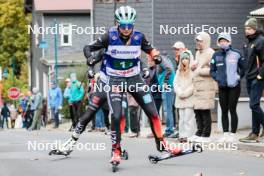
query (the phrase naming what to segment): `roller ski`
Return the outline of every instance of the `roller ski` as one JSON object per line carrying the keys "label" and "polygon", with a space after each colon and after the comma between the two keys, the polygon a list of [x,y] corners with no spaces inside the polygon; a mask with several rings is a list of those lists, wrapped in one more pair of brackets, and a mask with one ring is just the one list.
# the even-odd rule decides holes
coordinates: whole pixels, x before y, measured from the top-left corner
{"label": "roller ski", "polygon": [[118,165],[120,164],[121,158],[121,154],[120,150],[117,149],[112,152],[112,157],[110,161],[110,162],[112,165],[112,172],[116,172],[118,169]]}
{"label": "roller ski", "polygon": [[70,154],[73,150],[74,146],[76,145],[77,141],[72,138],[70,139],[63,144],[63,146],[58,148],[59,149],[54,149],[49,152],[49,155],[62,155],[66,156],[70,155]]}
{"label": "roller ski", "polygon": [[179,149],[173,150],[165,150],[166,154],[165,152],[164,154],[160,156],[154,155],[149,155],[148,157],[149,161],[153,164],[157,164],[160,160],[161,161],[177,157],[190,154],[197,152],[197,153],[201,153],[203,150],[201,146],[197,144],[196,145],[192,145],[192,149],[187,150],[183,151]]}

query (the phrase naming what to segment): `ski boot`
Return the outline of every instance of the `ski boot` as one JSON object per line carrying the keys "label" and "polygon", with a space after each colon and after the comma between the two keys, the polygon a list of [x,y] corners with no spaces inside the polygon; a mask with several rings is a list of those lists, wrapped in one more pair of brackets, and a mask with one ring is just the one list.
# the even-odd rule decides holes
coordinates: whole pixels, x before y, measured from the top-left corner
{"label": "ski boot", "polygon": [[115,172],[118,170],[118,165],[120,164],[121,158],[121,153],[119,149],[115,149],[112,153],[112,157],[110,161],[110,162],[112,165],[112,171]]}

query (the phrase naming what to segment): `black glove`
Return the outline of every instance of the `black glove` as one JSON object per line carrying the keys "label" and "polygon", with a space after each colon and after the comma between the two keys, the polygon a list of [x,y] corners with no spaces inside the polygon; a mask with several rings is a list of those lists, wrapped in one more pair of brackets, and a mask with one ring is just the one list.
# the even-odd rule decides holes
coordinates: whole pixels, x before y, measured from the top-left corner
{"label": "black glove", "polygon": [[87,58],[87,62],[86,62],[88,66],[94,66],[96,63],[96,61],[92,55],[90,58]]}
{"label": "black glove", "polygon": [[150,77],[150,73],[148,69],[149,68],[145,68],[143,69],[143,73],[142,77],[145,79],[146,79]]}
{"label": "black glove", "polygon": [[156,65],[161,64],[162,60],[162,57],[159,55],[158,55],[153,58]]}
{"label": "black glove", "polygon": [[87,75],[88,79],[93,79],[95,75],[94,71],[92,70],[88,70],[88,71]]}
{"label": "black glove", "polygon": [[92,66],[93,62],[94,59],[90,50],[89,46],[85,46],[83,50],[84,54],[85,58],[86,56],[87,61],[86,62],[88,66]]}

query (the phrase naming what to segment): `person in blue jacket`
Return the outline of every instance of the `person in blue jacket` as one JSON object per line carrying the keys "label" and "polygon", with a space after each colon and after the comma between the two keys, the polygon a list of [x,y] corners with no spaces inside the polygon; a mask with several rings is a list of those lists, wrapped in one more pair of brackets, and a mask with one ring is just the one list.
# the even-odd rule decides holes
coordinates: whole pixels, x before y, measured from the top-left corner
{"label": "person in blue jacket", "polygon": [[[217,81],[219,89],[219,98],[222,114],[222,124],[224,135],[218,142],[234,142],[235,137],[234,136],[237,130],[238,122],[238,118],[236,109],[241,90],[240,82],[245,73],[244,65],[246,60],[243,58],[238,50],[232,48],[231,43],[231,38],[230,34],[226,33],[220,33],[217,40],[217,43],[220,48],[220,50],[214,53],[211,61],[210,68],[210,73],[214,80]],[[229,133],[229,122],[228,115],[229,111],[231,115],[231,133]]]}
{"label": "person in blue jacket", "polygon": [[56,82],[52,82],[51,85],[51,87],[48,92],[48,109],[51,110],[53,118],[54,118],[55,122],[54,128],[58,128],[59,126],[59,110],[62,109],[62,104],[63,98],[61,89],[57,86]]}
{"label": "person in blue jacket", "polygon": [[164,86],[164,88],[167,90],[162,92],[162,102],[165,118],[166,116],[166,128],[164,133],[164,137],[171,137],[175,136],[174,131],[174,125],[173,110],[175,94],[173,88],[173,82],[175,74],[174,68],[172,63],[169,59],[168,57],[164,56],[163,61],[158,67],[157,71],[158,77],[159,85]]}

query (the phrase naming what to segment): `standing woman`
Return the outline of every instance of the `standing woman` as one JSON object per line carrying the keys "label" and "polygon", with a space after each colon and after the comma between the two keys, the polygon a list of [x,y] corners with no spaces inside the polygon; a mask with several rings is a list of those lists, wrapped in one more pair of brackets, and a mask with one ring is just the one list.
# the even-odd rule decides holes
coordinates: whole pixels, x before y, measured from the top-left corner
{"label": "standing woman", "polygon": [[[237,105],[241,90],[240,83],[241,78],[244,76],[244,59],[241,55],[238,50],[233,49],[231,45],[231,38],[230,34],[226,33],[220,33],[217,40],[217,44],[220,48],[220,50],[214,53],[211,61],[210,68],[210,73],[214,80],[217,81],[219,89],[219,98],[222,114],[222,124],[224,135],[218,142],[234,142],[234,137],[237,130],[238,122],[238,118],[236,110]],[[228,111],[231,115],[231,134],[229,134],[229,124]]]}
{"label": "standing woman", "polygon": [[215,82],[212,78],[210,74],[210,62],[212,57],[215,51],[210,47],[211,43],[211,38],[209,34],[205,32],[200,32],[196,37],[196,48],[197,50],[195,55],[195,59],[194,63],[191,68],[194,72],[194,77],[193,84],[194,88],[193,97],[195,115],[197,126],[197,131],[194,137],[189,138],[190,141],[203,142],[210,142],[211,128],[212,121],[211,120],[211,109],[214,109],[215,105],[215,101],[214,101],[216,89]]}

